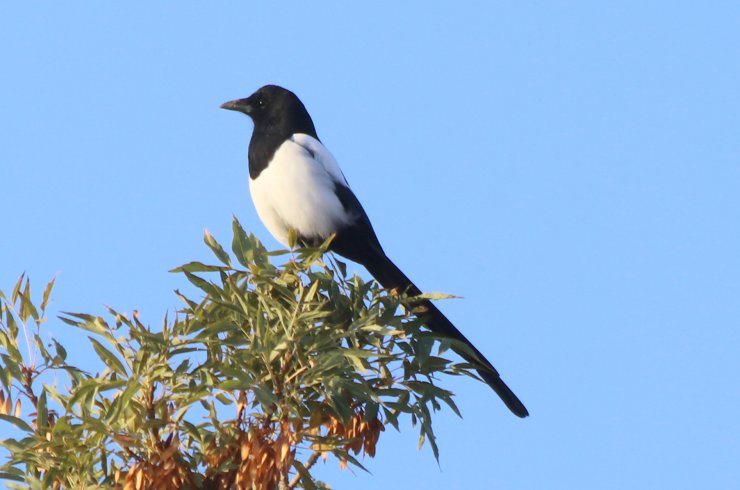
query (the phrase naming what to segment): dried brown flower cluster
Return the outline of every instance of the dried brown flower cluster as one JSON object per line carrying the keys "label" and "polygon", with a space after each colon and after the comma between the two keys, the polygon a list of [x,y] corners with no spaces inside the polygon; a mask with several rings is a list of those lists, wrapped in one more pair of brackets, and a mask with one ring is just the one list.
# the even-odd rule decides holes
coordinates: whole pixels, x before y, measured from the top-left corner
{"label": "dried brown flower cluster", "polygon": [[0,389],[0,414],[7,415],[12,415],[16,417],[20,417],[21,413],[21,401],[20,396],[16,401],[15,406],[13,406],[12,398],[9,392],[6,396],[4,389]]}
{"label": "dried brown flower cluster", "polygon": [[[367,456],[374,457],[380,432],[384,431],[384,424],[376,417],[367,421],[363,410],[357,410],[346,425],[339,419],[331,414],[319,412],[312,417],[312,428],[311,432],[315,435],[319,433],[321,427],[326,428],[328,437],[336,437],[342,440],[350,440],[344,447],[347,452],[351,451],[358,456],[361,450]],[[323,459],[327,458],[327,452],[320,444],[314,444],[313,450],[321,452]],[[347,459],[340,457],[340,466],[343,470],[347,465]]]}
{"label": "dried brown flower cluster", "polygon": [[[192,477],[189,469],[177,458],[179,447],[179,440],[176,436],[168,438],[167,442],[161,445],[161,451],[153,454],[148,461],[140,461],[136,463],[127,471],[123,480],[123,490],[143,490],[147,489],[168,490],[175,490],[192,486]],[[120,471],[115,474],[116,489],[120,488],[119,483],[122,475]]]}
{"label": "dried brown flower cluster", "polygon": [[208,487],[226,490],[230,488],[267,490],[277,488],[282,479],[286,478],[293,464],[296,452],[295,445],[295,436],[288,422],[283,422],[277,432],[270,424],[261,427],[256,424],[251,425],[248,430],[240,432],[233,442],[219,447],[215,443],[210,446],[206,454],[207,469],[206,476]]}

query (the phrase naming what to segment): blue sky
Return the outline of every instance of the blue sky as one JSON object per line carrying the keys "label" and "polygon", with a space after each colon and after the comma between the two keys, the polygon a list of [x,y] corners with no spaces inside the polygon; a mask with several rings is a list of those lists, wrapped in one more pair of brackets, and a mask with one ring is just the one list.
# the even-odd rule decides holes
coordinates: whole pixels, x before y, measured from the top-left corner
{"label": "blue sky", "polygon": [[[446,411],[435,418],[442,458],[439,467],[428,448],[416,451],[416,430],[383,434],[376,459],[364,461],[373,474],[340,472],[331,461],[320,472],[335,488],[670,489],[731,488],[740,480],[740,389],[740,231],[740,8],[736,2],[577,2],[382,2],[358,5],[353,2],[185,2],[141,5],[92,2],[4,3],[0,8],[0,213],[0,289],[8,290],[24,270],[38,286],[57,275],[51,309],[104,313],[104,303],[123,311],[137,310],[152,325],[179,304],[171,290],[184,287],[183,279],[166,271],[189,260],[211,260],[201,236],[205,228],[228,244],[232,213],[273,248],[277,246],[257,218],[248,196],[246,150],[252,126],[246,118],[218,109],[219,103],[247,95],[265,83],[277,83],[296,91],[311,112],[322,140],[332,150],[372,220],[387,253],[424,289],[461,295],[441,307],[496,365],[533,415],[524,421],[512,416],[485,386],[468,380],[449,380],[465,419]],[[48,329],[83,358],[84,338],[55,320]]]}

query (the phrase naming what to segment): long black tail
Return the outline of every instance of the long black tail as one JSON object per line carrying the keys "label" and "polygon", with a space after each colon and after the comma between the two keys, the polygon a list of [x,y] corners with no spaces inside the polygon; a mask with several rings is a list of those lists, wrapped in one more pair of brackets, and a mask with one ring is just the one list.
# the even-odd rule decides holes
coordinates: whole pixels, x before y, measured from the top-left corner
{"label": "long black tail", "polygon": [[[494,367],[486,358],[452,323],[431,301],[425,301],[419,304],[426,309],[427,327],[433,332],[449,338],[464,342],[476,356],[472,356],[467,352],[453,349],[467,361],[476,366],[476,370],[483,380],[491,387],[514,414],[520,417],[525,417],[529,415],[525,406],[504,382]],[[387,256],[383,255],[371,260],[363,261],[363,264],[382,286],[388,289],[395,288],[414,296],[422,293],[417,287]]]}

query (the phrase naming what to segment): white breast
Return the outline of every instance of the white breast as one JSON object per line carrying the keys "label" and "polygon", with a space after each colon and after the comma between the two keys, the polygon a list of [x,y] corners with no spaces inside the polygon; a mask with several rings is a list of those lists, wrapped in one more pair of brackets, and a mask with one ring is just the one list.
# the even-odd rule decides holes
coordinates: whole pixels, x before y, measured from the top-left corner
{"label": "white breast", "polygon": [[350,220],[335,192],[335,182],[346,183],[335,159],[319,141],[307,135],[299,134],[285,141],[277,150],[272,160],[256,179],[250,179],[249,187],[254,204],[260,218],[273,236],[282,244],[287,245],[289,228],[295,229],[300,236],[324,239]]}

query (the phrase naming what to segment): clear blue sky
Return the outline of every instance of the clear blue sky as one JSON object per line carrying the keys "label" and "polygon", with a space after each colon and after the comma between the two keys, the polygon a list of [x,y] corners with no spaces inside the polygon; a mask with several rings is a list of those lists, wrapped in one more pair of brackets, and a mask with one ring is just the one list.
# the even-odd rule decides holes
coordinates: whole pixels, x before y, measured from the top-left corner
{"label": "clear blue sky", "polygon": [[[105,303],[127,312],[136,309],[152,325],[179,304],[171,290],[185,286],[182,278],[166,271],[189,260],[211,259],[201,240],[205,228],[228,244],[232,213],[271,247],[277,246],[257,218],[248,195],[246,153],[251,126],[246,118],[218,109],[220,102],[245,96],[265,83],[279,83],[298,93],[313,116],[320,137],[334,153],[371,218],[387,252],[422,288],[464,296],[441,306],[494,363],[533,415],[524,421],[513,417],[484,385],[468,380],[450,380],[465,419],[444,411],[436,420],[442,458],[439,468],[428,448],[416,451],[417,430],[383,434],[377,458],[364,461],[373,474],[340,473],[333,461],[321,473],[336,488],[669,489],[732,488],[740,481],[740,47],[740,8],[737,2],[456,2],[444,7],[432,2],[195,2],[124,4],[89,2],[5,2],[0,8],[0,289],[8,290],[24,270],[38,286],[58,274],[52,309],[103,313]],[[84,337],[53,320],[49,331],[67,343],[72,356],[85,356]]]}

